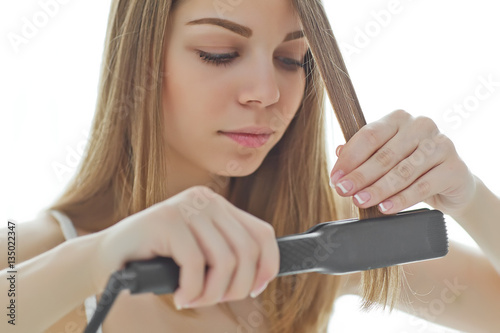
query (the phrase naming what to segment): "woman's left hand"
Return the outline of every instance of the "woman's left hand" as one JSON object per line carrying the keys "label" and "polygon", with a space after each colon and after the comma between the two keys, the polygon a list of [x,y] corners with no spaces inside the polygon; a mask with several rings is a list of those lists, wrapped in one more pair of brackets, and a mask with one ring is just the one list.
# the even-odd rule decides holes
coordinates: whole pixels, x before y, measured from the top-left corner
{"label": "woman's left hand", "polygon": [[377,121],[369,124],[360,129],[345,146],[337,148],[338,159],[334,166],[330,175],[332,184],[334,184],[338,194],[342,196],[354,196],[354,203],[362,209],[377,205],[380,211],[386,214],[393,214],[423,201],[444,213],[452,216],[462,214],[474,195],[476,186],[475,178],[458,155],[451,140],[441,133],[431,119],[424,117],[414,117],[402,110],[397,110]]}

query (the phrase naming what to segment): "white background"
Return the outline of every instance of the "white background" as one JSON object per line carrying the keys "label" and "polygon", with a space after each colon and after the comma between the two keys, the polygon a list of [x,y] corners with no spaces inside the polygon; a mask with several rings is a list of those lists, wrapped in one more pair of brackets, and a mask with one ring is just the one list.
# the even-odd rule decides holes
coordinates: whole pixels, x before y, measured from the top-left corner
{"label": "white background", "polygon": [[[324,0],[335,36],[340,45],[361,106],[369,123],[400,107],[413,114],[431,117],[454,142],[459,153],[473,171],[496,193],[500,193],[500,179],[497,175],[498,165],[498,128],[500,105],[500,58],[498,4],[493,0],[457,1],[403,0],[399,1],[379,0]],[[20,223],[31,219],[60,193],[70,178],[78,162],[94,112],[103,45],[110,0],[92,2],[71,0],[59,5],[46,22],[40,19],[44,11],[42,3],[53,2],[26,0],[18,2],[2,1],[0,5],[0,143],[2,157],[0,168],[0,221],[14,220]],[[359,298],[349,296],[337,300],[330,332],[452,332],[456,331],[413,320],[407,314],[396,312],[390,315],[377,310],[367,314],[359,311]],[[451,218],[447,217],[450,238],[473,247],[478,247],[471,239]],[[15,34],[22,36],[24,25],[37,19],[42,23],[24,43],[15,48],[9,39]],[[333,111],[328,111],[333,128],[331,148],[344,142],[333,116]],[[489,79],[495,83],[489,92],[482,82]],[[458,105],[464,109],[462,114],[453,110]],[[56,173],[56,165],[65,169]]]}

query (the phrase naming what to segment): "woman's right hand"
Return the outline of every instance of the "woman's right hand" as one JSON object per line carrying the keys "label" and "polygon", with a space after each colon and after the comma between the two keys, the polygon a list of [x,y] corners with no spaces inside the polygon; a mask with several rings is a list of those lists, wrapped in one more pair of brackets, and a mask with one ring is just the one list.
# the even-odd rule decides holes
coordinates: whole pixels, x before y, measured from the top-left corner
{"label": "woman's right hand", "polygon": [[[194,306],[204,306],[213,305],[221,301],[244,299],[253,291],[265,288],[268,282],[274,279],[279,272],[279,251],[274,230],[270,224],[238,208],[208,187],[202,186],[194,186],[146,209],[130,216],[103,231],[98,267],[99,272],[112,272],[124,268],[127,261],[150,259],[157,256],[171,257],[180,268],[179,287],[174,294],[175,303],[182,306],[194,302]],[[98,287],[104,288],[109,276],[104,277],[96,272]],[[205,277],[205,265],[210,266]]]}

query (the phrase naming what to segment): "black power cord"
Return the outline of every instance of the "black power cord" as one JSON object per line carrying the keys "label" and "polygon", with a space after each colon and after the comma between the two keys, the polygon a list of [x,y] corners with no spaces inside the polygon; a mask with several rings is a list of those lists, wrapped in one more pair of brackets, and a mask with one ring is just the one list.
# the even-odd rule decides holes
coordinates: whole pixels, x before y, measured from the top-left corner
{"label": "black power cord", "polygon": [[179,268],[173,259],[168,257],[157,257],[149,260],[139,261],[134,261],[127,263],[125,268],[112,274],[100,299],[93,316],[83,333],[95,333],[101,325],[119,293],[123,290],[129,289],[131,294],[151,292],[158,294],[172,293],[178,288]]}

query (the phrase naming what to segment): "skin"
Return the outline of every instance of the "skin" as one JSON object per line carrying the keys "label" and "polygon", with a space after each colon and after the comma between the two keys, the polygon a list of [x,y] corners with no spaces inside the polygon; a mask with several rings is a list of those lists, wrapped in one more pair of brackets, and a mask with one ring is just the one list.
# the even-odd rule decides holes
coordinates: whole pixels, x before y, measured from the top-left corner
{"label": "skin", "polygon": [[[299,20],[294,18],[293,11],[288,1],[264,0],[242,2],[220,16],[211,0],[184,0],[176,10],[170,23],[166,46],[165,69],[166,76],[163,94],[164,123],[170,173],[177,175],[166,184],[170,193],[175,194],[195,185],[216,184],[214,191],[225,196],[227,192],[228,177],[246,176],[256,171],[265,157],[281,138],[299,108],[305,88],[305,70],[297,65],[291,65],[291,61],[302,62],[309,46],[304,38],[283,42],[285,35],[302,29]],[[244,147],[217,132],[235,130],[248,126],[268,126],[275,132],[264,146],[257,148]],[[252,36],[248,38],[219,26],[209,24],[185,25],[189,21],[206,17],[223,18],[248,27],[253,31]],[[199,51],[215,54],[230,54],[237,51],[238,56],[225,66],[208,63],[200,56]]]}

